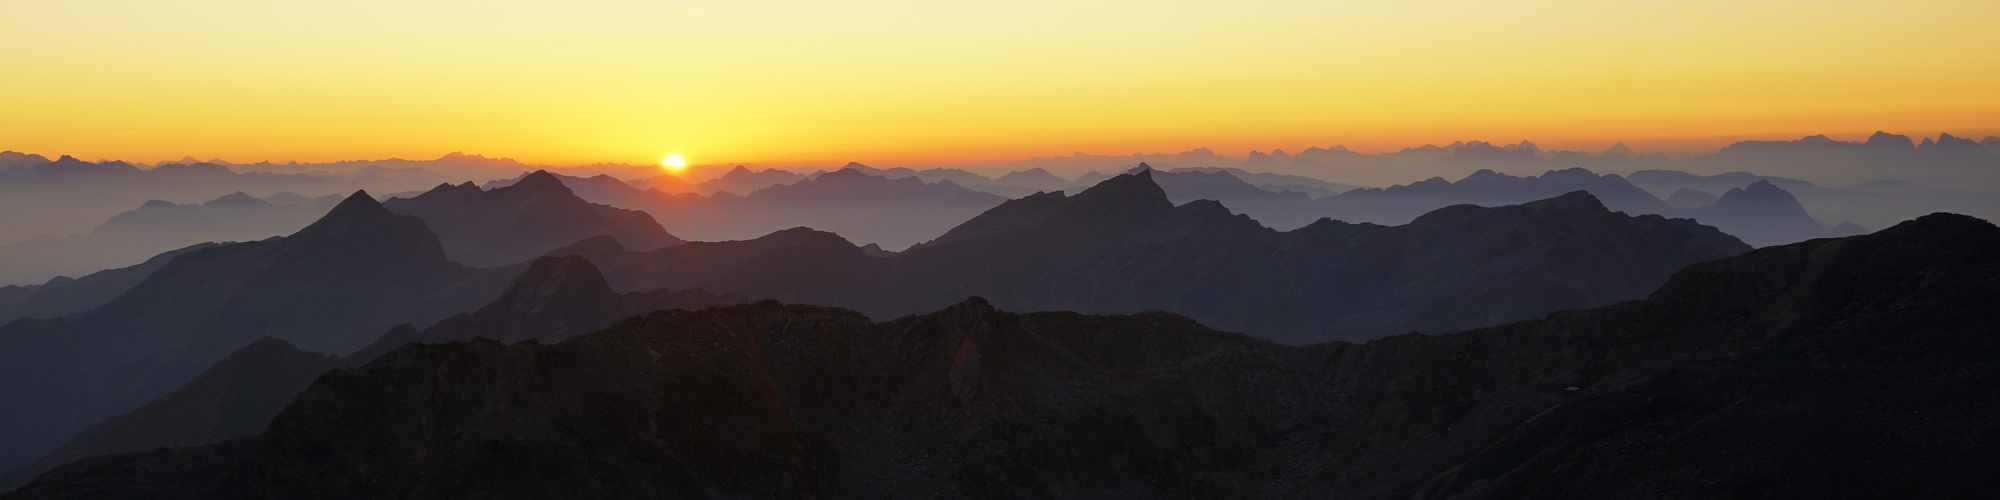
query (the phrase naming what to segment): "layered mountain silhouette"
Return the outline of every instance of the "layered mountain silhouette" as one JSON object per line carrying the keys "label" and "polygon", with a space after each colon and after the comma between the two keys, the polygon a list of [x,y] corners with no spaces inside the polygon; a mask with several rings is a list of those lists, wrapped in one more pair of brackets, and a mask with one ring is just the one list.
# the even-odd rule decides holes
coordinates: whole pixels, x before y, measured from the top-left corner
{"label": "layered mountain silhouette", "polygon": [[1513,204],[1551,197],[1578,190],[1589,192],[1612,210],[1633,214],[1661,214],[1669,209],[1664,202],[1615,174],[1599,175],[1581,167],[1561,170],[1551,170],[1540,176],[1518,177],[1483,169],[1455,182],[1434,178],[1420,182],[1380,189],[1369,188],[1352,190],[1339,195],[1315,200],[1321,215],[1345,221],[1399,224],[1441,207],[1459,204],[1490,206]]}
{"label": "layered mountain silhouette", "polygon": [[768,187],[741,196],[725,191],[709,196],[689,193],[675,194],[615,185],[598,179],[556,176],[590,201],[643,210],[676,235],[699,241],[745,240],[788,228],[804,226],[832,231],[860,241],[898,250],[935,236],[1006,200],[1000,196],[970,189],[947,180],[926,182],[914,176],[890,179],[851,167]]}
{"label": "layered mountain silhouette", "polygon": [[1675,190],[1664,202],[1672,208],[1683,209],[1689,209],[1703,207],[1713,204],[1718,200],[1719,196],[1708,192],[1692,188],[1684,187]]}
{"label": "layered mountain silhouette", "polygon": [[2000,347],[1990,327],[2000,319],[2000,228],[1976,219],[1940,213],[1868,235],[1773,247],[1687,267],[1646,299],[1444,336],[1402,335],[1357,345],[1339,342],[1290,347],[1209,329],[1187,318],[1158,312],[1126,316],[1004,312],[977,298],[928,314],[877,323],[851,311],[769,302],[699,311],[663,311],[553,345],[485,341],[407,346],[361,367],[321,376],[258,435],[211,445],[103,456],[56,469],[3,498],[423,498],[447,496],[899,498],[985,496],[1132,498],[1978,497],[2000,488],[1993,436],[2000,435]]}
{"label": "layered mountain silhouette", "polygon": [[276,204],[238,191],[200,204],[181,204],[152,200],[103,221],[87,233],[37,237],[0,247],[0,280],[17,282],[45,280],[56,275],[76,276],[100,270],[129,266],[163,252],[205,242],[254,241],[295,232],[321,217],[342,199],[337,196],[303,200],[298,204]]}
{"label": "layered mountain silhouette", "polygon": [[1365,339],[1412,331],[1447,332],[1643,297],[1683,266],[1749,250],[1741,241],[1690,221],[1617,214],[1582,191],[1523,205],[1500,207],[1452,206],[1397,227],[1324,220],[1291,232],[1273,231],[1210,200],[1175,205],[1146,170],[1113,178],[1072,197],[1056,191],[1008,201],[921,245],[890,255],[867,252],[837,235],[799,228],[745,241],[683,244],[650,252],[631,252],[606,244],[578,245],[554,253],[582,255],[604,267],[616,290],[701,289],[783,301],[848,307],[881,319],[937,309],[974,294],[1010,310],[1071,310],[1090,313],[1127,313],[1153,309],[1176,311],[1220,328],[1295,343],[1340,339]]}
{"label": "layered mountain silhouette", "polygon": [[2000,158],[1974,140],[1956,137],[1948,133],[1914,142],[1910,137],[1878,131],[1865,141],[1855,142],[1834,140],[1823,135],[1808,136],[1794,141],[1742,141],[1724,148],[1715,154],[1699,158],[1696,164],[1710,171],[1750,170],[1768,174],[1828,181],[1838,186],[1879,180],[1884,172],[1893,172],[1900,180],[1989,191],[1999,190]]}
{"label": "layered mountain silhouette", "polygon": [[0,287],[0,324],[5,324],[19,318],[53,318],[97,308],[129,290],[179,255],[220,245],[215,243],[202,243],[159,254],[137,265],[95,272],[79,278],[60,277],[40,285]]}
{"label": "layered mountain silhouette", "polygon": [[260,337],[276,337],[310,351],[346,353],[363,347],[390,326],[403,323],[427,324],[492,299],[520,269],[471,270],[448,260],[439,241],[418,218],[391,213],[364,192],[356,192],[315,223],[287,237],[203,249],[179,255],[104,306],[56,320],[19,320],[0,328],[0,381],[0,419],[10,423],[0,429],[0,465],[10,469],[38,458],[91,423],[128,411],[176,388],[233,351]]}
{"label": "layered mountain silhouette", "polygon": [[265,337],[235,351],[181,387],[130,412],[93,424],[39,461],[0,477],[0,491],[11,489],[59,465],[91,456],[166,447],[209,444],[258,432],[317,377],[329,369],[358,367],[389,351],[411,343],[440,343],[485,338],[510,344],[527,340],[550,343],[613,325],[618,320],[664,309],[696,309],[748,302],[742,296],[710,294],[699,290],[664,291],[621,294],[612,292],[595,266],[580,257],[537,259],[492,302],[471,313],[460,313],[421,330],[407,324],[394,326],[362,350],[340,357],[305,351],[283,340]]}
{"label": "layered mountain silhouette", "polygon": [[1681,189],[1692,189],[1712,193],[1723,193],[1733,189],[1746,188],[1752,183],[1763,181],[1794,195],[1803,208],[1821,222],[1844,221],[1867,227],[1884,227],[1937,211],[1959,213],[1992,220],[2000,217],[2000,193],[1968,187],[1978,184],[1939,186],[1916,183],[1903,180],[1881,179],[1837,188],[1823,186],[1803,180],[1741,172],[1702,175],[1670,170],[1644,170],[1627,176],[1634,184],[1656,193],[1671,193]]}
{"label": "layered mountain silhouette", "polygon": [[1831,234],[1830,229],[1814,219],[1790,193],[1765,180],[1759,180],[1743,188],[1734,188],[1723,194],[1714,203],[1687,211],[1689,216],[1740,237],[1753,246],[1765,246],[1789,243],[1815,238],[1833,236],[1849,236],[1853,234]]}
{"label": "layered mountain silhouette", "polygon": [[629,247],[646,250],[683,242],[643,212],[590,203],[575,195],[562,181],[545,171],[533,172],[510,185],[486,191],[472,184],[441,185],[419,196],[382,202],[390,211],[414,216],[425,221],[443,244],[450,259],[479,267],[520,263],[560,247],[594,236],[610,235]]}

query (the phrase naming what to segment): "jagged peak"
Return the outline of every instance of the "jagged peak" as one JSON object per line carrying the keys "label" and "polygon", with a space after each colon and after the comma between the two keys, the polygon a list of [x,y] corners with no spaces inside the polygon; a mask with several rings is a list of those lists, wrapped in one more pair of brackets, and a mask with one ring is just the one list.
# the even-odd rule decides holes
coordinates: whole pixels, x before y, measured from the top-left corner
{"label": "jagged peak", "polygon": [[1171,207],[1172,205],[1165,192],[1152,177],[1152,170],[1148,169],[1132,173],[1122,174],[1100,182],[1073,197],[1073,203],[1087,203],[1111,200],[1131,200],[1138,203],[1153,204]]}

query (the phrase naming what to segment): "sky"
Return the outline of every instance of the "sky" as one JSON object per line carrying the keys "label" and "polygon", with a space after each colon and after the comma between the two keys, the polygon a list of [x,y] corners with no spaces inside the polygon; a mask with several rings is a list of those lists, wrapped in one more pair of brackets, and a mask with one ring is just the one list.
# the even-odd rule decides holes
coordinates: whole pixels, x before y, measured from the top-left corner
{"label": "sky", "polygon": [[2000,135],[2000,1],[1908,1],[1234,1],[793,2],[789,1],[322,1],[0,0],[7,33],[0,41],[0,149],[150,162],[192,156],[243,162],[435,157],[454,150],[551,165],[654,162],[675,153],[698,165],[737,162],[776,166],[861,162],[879,166],[957,165],[1055,155],[1157,153],[1208,147],[1224,154],[1337,145],[1370,153],[1456,140],[1533,141],[1545,148],[1598,150],[1620,140],[1643,152],[1701,152],[1741,139],[1791,139],[1815,133],[1857,139],[1877,129],[1913,135]]}

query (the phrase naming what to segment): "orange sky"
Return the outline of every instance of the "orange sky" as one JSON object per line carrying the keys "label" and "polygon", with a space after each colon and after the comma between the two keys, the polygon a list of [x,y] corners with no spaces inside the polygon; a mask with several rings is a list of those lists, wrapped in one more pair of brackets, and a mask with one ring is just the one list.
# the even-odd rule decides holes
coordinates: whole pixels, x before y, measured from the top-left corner
{"label": "orange sky", "polygon": [[190,155],[243,161],[426,158],[460,150],[545,164],[647,163],[676,152],[694,163],[923,165],[976,163],[1085,152],[1116,155],[1210,147],[1223,154],[1341,144],[1370,153],[1456,140],[1534,141],[1546,148],[1598,149],[1620,140],[1642,151],[1705,151],[1741,138],[1788,139],[1819,133],[1854,139],[1878,129],[1913,135],[2000,135],[2000,1],[1651,2],[1558,1],[1264,2],[785,2],[772,1],[318,2],[78,0],[61,2],[0,2],[10,33],[0,52],[10,75],[0,81],[0,149],[151,162]]}

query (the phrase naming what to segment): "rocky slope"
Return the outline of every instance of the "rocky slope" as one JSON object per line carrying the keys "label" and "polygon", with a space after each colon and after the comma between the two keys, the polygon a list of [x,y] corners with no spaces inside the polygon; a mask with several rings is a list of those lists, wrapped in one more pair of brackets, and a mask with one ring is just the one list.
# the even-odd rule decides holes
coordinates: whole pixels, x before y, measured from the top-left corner
{"label": "rocky slope", "polygon": [[780,497],[849,498],[1275,498],[1804,498],[1985,496],[2000,486],[1991,469],[2000,462],[2000,340],[1990,326],[2000,319],[2000,229],[1978,219],[1936,214],[1870,235],[1774,247],[1688,267],[1648,299],[1445,336],[1403,335],[1362,344],[1334,343],[1289,347],[1213,330],[1169,313],[1092,317],[1070,313],[1011,314],[974,299],[930,314],[875,324],[847,310],[767,303],[706,310],[658,312],[557,344],[479,342],[406,346],[363,367],[324,375],[258,436],[206,446],[97,457],[55,470],[3,498],[423,498]]}

